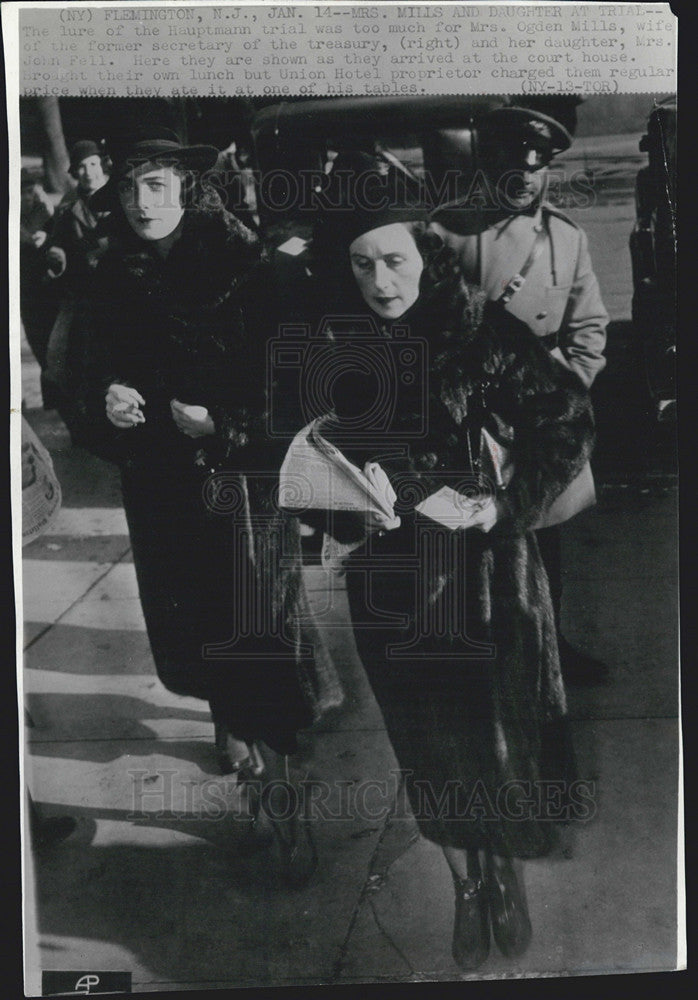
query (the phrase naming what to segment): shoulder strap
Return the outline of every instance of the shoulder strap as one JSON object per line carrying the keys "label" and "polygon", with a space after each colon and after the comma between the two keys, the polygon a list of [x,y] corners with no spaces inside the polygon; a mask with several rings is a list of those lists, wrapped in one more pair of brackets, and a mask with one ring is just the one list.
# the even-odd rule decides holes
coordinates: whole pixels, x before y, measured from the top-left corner
{"label": "shoulder strap", "polygon": [[497,301],[504,305],[508,303],[515,294],[523,287],[528,273],[537,259],[540,255],[548,238],[548,234],[544,225],[540,225],[537,229],[535,238],[529,254],[519,272],[512,277],[507,284],[502,294]]}
{"label": "shoulder strap", "polygon": [[548,202],[544,202],[541,207],[544,218],[551,216],[568,224],[572,228],[578,230],[580,227],[574,220],[558,208]]}

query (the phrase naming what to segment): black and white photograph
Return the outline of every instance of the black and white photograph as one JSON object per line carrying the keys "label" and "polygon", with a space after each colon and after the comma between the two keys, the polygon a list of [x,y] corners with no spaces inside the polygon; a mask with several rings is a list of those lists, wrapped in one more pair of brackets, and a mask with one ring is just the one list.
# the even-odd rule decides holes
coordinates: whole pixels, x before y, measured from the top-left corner
{"label": "black and white photograph", "polygon": [[125,4],[2,4],[8,79],[13,476],[25,996],[477,981],[675,971],[685,968],[682,769],[679,701],[676,263],[677,259],[675,17],[668,4]]}

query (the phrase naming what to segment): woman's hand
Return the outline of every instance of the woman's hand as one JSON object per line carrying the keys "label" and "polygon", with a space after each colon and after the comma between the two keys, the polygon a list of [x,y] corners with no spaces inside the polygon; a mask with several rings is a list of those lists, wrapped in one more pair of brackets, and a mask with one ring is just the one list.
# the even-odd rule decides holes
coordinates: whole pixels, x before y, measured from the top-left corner
{"label": "woman's hand", "polygon": [[[366,462],[363,470],[365,475],[374,489],[383,499],[388,507],[392,509],[397,497],[387,475],[378,462]],[[369,530],[392,530],[400,525],[400,518],[395,516],[393,511],[392,517],[381,511],[367,510],[366,515],[366,525]]]}
{"label": "woman's hand", "polygon": [[185,404],[173,398],[170,404],[173,418],[179,430],[188,436],[195,438],[215,434],[215,424],[207,409],[202,406]]}
{"label": "woman's hand", "polygon": [[129,428],[145,422],[145,417],[139,407],[145,405],[145,401],[138,391],[131,387],[114,382],[109,388],[106,395],[106,414],[111,423],[118,428],[123,429]]}
{"label": "woman's hand", "polygon": [[466,501],[463,505],[463,515],[464,519],[463,528],[469,529],[474,528],[487,533],[493,528],[502,515],[503,508],[499,502],[495,500],[493,495],[480,500],[475,501],[468,498],[462,498]]}

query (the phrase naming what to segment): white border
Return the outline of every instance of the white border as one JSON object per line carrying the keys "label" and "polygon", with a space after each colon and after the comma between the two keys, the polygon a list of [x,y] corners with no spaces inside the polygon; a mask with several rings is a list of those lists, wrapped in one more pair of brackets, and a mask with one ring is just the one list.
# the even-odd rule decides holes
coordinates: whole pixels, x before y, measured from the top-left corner
{"label": "white border", "polygon": [[[41,995],[41,968],[30,961],[32,951],[36,951],[38,940],[36,921],[32,852],[26,844],[27,822],[26,797],[23,666],[23,628],[24,618],[22,581],[21,412],[22,396],[20,342],[19,277],[20,166],[21,162],[19,100],[19,11],[26,10],[76,8],[88,6],[95,8],[264,6],[265,0],[220,0],[217,4],[206,0],[139,0],[70,0],[66,2],[3,2],[1,10],[4,54],[8,127],[9,193],[8,229],[9,302],[10,408],[10,484],[13,556],[13,576],[17,626],[16,630],[17,700],[20,740],[19,784],[22,849],[21,867],[22,883],[24,986],[29,995]],[[679,697],[678,722],[679,743],[677,871],[677,970],[685,969],[687,955],[686,926],[683,732]],[[266,0],[266,6],[318,6],[318,0]],[[518,0],[521,6],[561,6],[568,0]],[[406,6],[404,0],[374,0],[373,6]],[[361,6],[348,0],[325,0],[321,5]],[[506,0],[487,0],[487,6],[516,6]],[[440,6],[464,6],[455,0],[440,0]],[[601,0],[579,0],[589,6],[602,6]],[[680,659],[677,654],[677,666],[680,672]],[[411,6],[429,6],[423,2]]]}

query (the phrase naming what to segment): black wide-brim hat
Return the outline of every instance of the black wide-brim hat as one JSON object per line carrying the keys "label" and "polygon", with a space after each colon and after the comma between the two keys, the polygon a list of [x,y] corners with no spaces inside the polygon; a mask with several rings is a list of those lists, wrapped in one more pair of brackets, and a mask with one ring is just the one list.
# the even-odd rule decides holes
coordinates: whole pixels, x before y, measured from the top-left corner
{"label": "black wide-brim hat", "polygon": [[206,145],[185,146],[174,132],[167,128],[151,127],[143,130],[135,131],[126,136],[115,137],[108,144],[112,167],[109,181],[90,198],[90,208],[99,211],[110,211],[118,204],[118,183],[135,168],[149,162],[165,165],[174,165],[203,174],[214,167],[220,153],[215,147]]}

